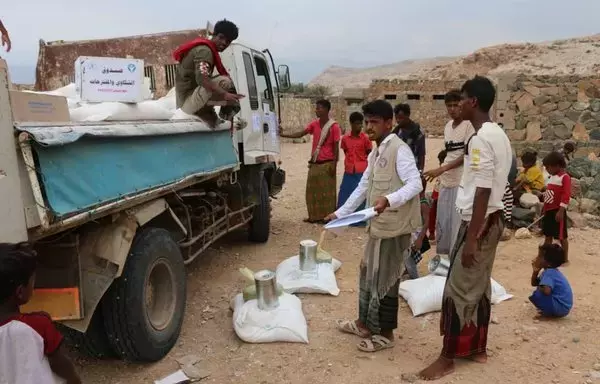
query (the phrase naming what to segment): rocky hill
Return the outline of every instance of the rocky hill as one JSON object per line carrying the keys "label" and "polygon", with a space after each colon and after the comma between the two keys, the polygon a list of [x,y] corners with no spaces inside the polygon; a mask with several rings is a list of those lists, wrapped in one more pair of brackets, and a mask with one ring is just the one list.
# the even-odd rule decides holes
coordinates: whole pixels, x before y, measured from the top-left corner
{"label": "rocky hill", "polygon": [[591,36],[538,43],[505,44],[483,48],[465,56],[412,60],[370,68],[353,68],[333,67],[329,68],[312,80],[309,84],[320,84],[329,86],[338,94],[343,87],[367,87],[372,79],[454,79],[467,78],[479,74],[521,73],[543,75],[583,75],[598,74],[600,70],[600,34]]}

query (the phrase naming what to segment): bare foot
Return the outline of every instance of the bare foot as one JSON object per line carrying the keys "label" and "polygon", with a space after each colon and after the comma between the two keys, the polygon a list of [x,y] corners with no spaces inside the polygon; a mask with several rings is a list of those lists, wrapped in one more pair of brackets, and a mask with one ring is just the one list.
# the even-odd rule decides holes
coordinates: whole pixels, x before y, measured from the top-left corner
{"label": "bare foot", "polygon": [[487,362],[488,358],[487,352],[483,352],[477,354],[466,357],[466,359],[470,360],[477,363],[483,364]]}
{"label": "bare foot", "polygon": [[429,366],[420,372],[419,372],[418,376],[423,380],[430,381],[437,380],[441,378],[454,372],[454,361],[441,356]]}

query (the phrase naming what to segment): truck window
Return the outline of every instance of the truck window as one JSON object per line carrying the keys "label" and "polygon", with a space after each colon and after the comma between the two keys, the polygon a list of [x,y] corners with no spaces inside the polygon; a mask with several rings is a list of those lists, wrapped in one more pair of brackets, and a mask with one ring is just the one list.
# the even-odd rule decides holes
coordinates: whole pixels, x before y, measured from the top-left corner
{"label": "truck window", "polygon": [[257,70],[257,85],[258,91],[261,96],[263,100],[263,103],[268,102],[270,107],[270,111],[274,111],[275,106],[272,87],[267,64],[265,60],[259,56],[255,56],[255,63]]}
{"label": "truck window", "polygon": [[248,95],[250,106],[252,110],[257,110],[259,107],[259,101],[258,97],[256,79],[254,73],[252,61],[251,56],[247,52],[243,52],[242,54],[248,87]]}

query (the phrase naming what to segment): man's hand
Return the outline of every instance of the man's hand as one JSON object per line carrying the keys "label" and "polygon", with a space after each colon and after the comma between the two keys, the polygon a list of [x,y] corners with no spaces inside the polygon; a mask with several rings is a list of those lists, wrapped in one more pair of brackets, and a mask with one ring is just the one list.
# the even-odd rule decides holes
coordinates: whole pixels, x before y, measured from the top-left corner
{"label": "man's hand", "polygon": [[11,41],[9,36],[8,33],[2,33],[1,39],[2,45],[6,50],[6,52],[10,52],[11,48]]}
{"label": "man's hand", "polygon": [[225,94],[223,97],[225,101],[230,102],[236,102],[245,97],[244,95],[240,94],[229,93],[225,93]]}
{"label": "man's hand", "polygon": [[461,263],[464,268],[469,268],[475,264],[475,255],[477,248],[477,241],[466,241],[463,247],[461,258]]}
{"label": "man's hand", "polygon": [[379,197],[375,202],[374,206],[373,207],[375,211],[379,214],[383,213],[388,206],[389,208],[389,202],[386,197]]}
{"label": "man's hand", "polygon": [[328,215],[322,220],[325,222],[327,222],[337,219],[337,215],[334,213],[332,213]]}
{"label": "man's hand", "polygon": [[443,167],[440,167],[433,170],[428,171],[424,172],[424,175],[426,179],[428,182],[440,176],[444,173],[444,171]]}

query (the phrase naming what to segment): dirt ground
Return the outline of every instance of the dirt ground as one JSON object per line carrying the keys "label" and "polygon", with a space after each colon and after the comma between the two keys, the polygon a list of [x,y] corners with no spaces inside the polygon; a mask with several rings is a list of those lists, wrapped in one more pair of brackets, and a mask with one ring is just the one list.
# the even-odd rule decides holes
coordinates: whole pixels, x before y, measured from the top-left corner
{"label": "dirt ground", "polygon": [[[399,339],[395,348],[375,354],[363,354],[356,349],[357,338],[337,332],[333,325],[336,319],[354,319],[357,313],[357,271],[366,238],[365,229],[351,228],[342,236],[326,241],[325,249],[344,263],[336,275],[341,292],[339,296],[301,295],[309,332],[310,344],[245,344],[233,333],[229,299],[245,285],[237,269],[244,266],[254,270],[266,268],[274,269],[280,261],[296,253],[299,240],[319,237],[321,227],[301,222],[306,215],[304,192],[310,144],[283,143],[282,164],[287,173],[287,184],[277,200],[273,200],[272,234],[268,244],[260,245],[246,243],[244,232],[233,234],[210,249],[188,269],[188,298],[183,329],[179,342],[166,358],[156,364],[140,365],[114,361],[99,361],[78,357],[77,361],[84,383],[103,383],[120,384],[151,383],[179,369],[176,359],[189,355],[197,355],[203,360],[197,365],[211,373],[202,383],[276,384],[291,383],[383,383],[402,382],[401,374],[418,371],[437,357],[441,346],[438,323],[439,313],[413,318],[408,307],[402,300],[396,334]],[[571,230],[571,262],[564,270],[572,285],[575,296],[575,306],[571,315],[560,321],[538,322],[533,319],[535,312],[527,299],[532,289],[529,284],[531,269],[530,263],[540,239],[516,240],[501,243],[492,276],[516,297],[493,307],[493,316],[496,324],[491,324],[488,347],[491,356],[487,364],[458,363],[456,373],[438,382],[443,383],[592,383],[596,372],[590,373],[594,365],[600,362],[600,331],[593,302],[600,303],[600,292],[596,284],[600,270],[599,252],[600,238],[596,230]],[[435,167],[441,140],[428,140],[428,168]],[[419,268],[424,271],[429,257],[436,253],[429,251]]]}

